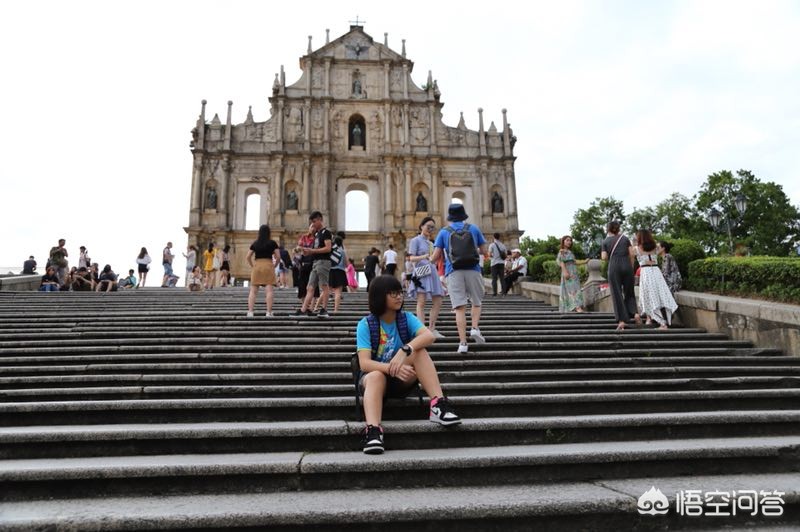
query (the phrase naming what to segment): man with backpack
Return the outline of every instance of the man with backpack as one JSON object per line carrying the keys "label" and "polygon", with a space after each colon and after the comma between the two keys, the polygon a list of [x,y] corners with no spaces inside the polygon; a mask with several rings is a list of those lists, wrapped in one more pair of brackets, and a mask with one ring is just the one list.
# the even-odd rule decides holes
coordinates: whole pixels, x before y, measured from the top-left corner
{"label": "man with backpack", "polygon": [[507,249],[500,240],[500,233],[494,233],[493,238],[493,242],[489,246],[489,251],[491,263],[492,288],[493,296],[497,296],[497,285],[499,280],[501,284],[501,291],[503,287],[502,283],[504,276],[505,260],[507,257]]}
{"label": "man with backpack", "polygon": [[471,319],[472,325],[469,336],[477,343],[481,344],[486,342],[479,329],[481,306],[484,289],[481,271],[481,256],[486,253],[486,240],[478,227],[464,222],[468,217],[462,204],[453,203],[449,206],[447,219],[451,224],[439,231],[434,244],[435,250],[430,262],[436,263],[444,254],[446,263],[445,271],[449,296],[456,315],[456,321],[460,342],[457,353],[468,353],[466,326],[466,307],[468,300],[471,301]]}

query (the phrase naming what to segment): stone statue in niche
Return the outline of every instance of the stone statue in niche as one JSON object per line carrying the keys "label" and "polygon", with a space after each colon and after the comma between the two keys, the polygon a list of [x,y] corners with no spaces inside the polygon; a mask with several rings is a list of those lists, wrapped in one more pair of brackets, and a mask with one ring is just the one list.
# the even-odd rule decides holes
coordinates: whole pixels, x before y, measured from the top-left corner
{"label": "stone statue in niche", "polygon": [[353,140],[352,145],[355,146],[363,146],[362,131],[358,123],[353,126],[352,132],[352,136]]}
{"label": "stone statue in niche", "polygon": [[206,197],[206,210],[217,210],[217,193],[215,187],[208,187]]}
{"label": "stone statue in niche", "polygon": [[427,201],[420,190],[416,199],[416,212],[428,212],[427,205]]}
{"label": "stone statue in niche", "polygon": [[492,197],[492,213],[502,213],[504,210],[504,203],[502,198],[496,190]]}
{"label": "stone statue in niche", "polygon": [[353,96],[357,97],[361,97],[362,89],[361,82],[357,77],[353,82]]}
{"label": "stone statue in niche", "polygon": [[298,197],[296,192],[292,188],[288,193],[286,197],[286,210],[298,210]]}

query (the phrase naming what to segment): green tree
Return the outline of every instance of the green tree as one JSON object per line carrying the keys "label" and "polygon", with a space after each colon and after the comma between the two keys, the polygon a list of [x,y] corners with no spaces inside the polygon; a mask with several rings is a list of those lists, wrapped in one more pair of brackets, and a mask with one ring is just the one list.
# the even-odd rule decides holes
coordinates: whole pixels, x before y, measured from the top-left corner
{"label": "green tree", "polygon": [[691,199],[679,193],[672,193],[670,197],[662,201],[655,206],[641,209],[636,209],[627,217],[626,229],[630,234],[640,229],[646,229],[663,238],[680,238],[697,239],[702,237],[707,231],[707,222],[700,216]]}
{"label": "green tree", "polygon": [[612,197],[603,198],[597,197],[590,205],[588,209],[580,209],[574,214],[573,223],[570,227],[571,234],[576,242],[581,244],[588,256],[595,256],[600,252],[596,242],[597,237],[602,238],[606,233],[607,223],[613,220],[625,221],[625,217],[623,202]]}
{"label": "green tree", "polygon": [[[792,205],[780,185],[772,182],[762,182],[749,170],[738,170],[735,175],[731,171],[723,170],[710,175],[695,198],[696,210],[706,215],[715,207],[722,213],[721,232],[716,233],[706,224],[707,231],[701,240],[707,249],[732,253],[740,246],[746,247],[752,255],[787,256],[792,250],[793,244],[800,239],[800,211]],[[747,200],[747,209],[741,218],[735,206],[735,198],[740,192]],[[732,251],[728,242],[727,222],[730,221],[730,233],[734,246]]]}

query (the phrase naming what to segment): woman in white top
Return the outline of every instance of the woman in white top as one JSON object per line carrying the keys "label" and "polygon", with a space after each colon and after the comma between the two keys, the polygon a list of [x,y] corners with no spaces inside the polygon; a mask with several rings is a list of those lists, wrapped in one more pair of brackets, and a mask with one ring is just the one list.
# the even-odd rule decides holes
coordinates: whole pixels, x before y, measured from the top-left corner
{"label": "woman in white top", "polygon": [[148,253],[146,248],[142,247],[138,256],[136,262],[138,266],[139,282],[136,288],[143,287],[145,286],[146,279],[149,269],[149,265],[151,262],[151,258]]}
{"label": "woman in white top", "polygon": [[649,231],[640,229],[637,233],[637,245],[635,249],[635,255],[641,269],[639,289],[639,308],[641,313],[647,316],[646,323],[650,324],[654,319],[659,325],[659,329],[666,330],[671,323],[671,317],[678,307],[658,265],[658,257],[656,251],[656,243]]}

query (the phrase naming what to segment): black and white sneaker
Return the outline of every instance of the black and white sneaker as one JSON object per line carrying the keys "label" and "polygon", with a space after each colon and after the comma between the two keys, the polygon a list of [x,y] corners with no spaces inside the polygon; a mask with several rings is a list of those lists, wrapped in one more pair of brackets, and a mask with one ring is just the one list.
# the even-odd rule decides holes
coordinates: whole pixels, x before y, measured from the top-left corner
{"label": "black and white sneaker", "polygon": [[446,397],[443,397],[438,400],[436,404],[431,406],[429,420],[436,423],[446,426],[453,425],[461,423],[461,419],[453,410],[451,405]]}
{"label": "black and white sneaker", "polygon": [[325,308],[321,308],[316,314],[316,316],[322,318],[326,318],[331,317]]}
{"label": "black and white sneaker", "polygon": [[362,436],[363,452],[366,454],[383,454],[384,450],[384,446],[383,429],[379,426],[367,425],[362,431]]}
{"label": "black and white sneaker", "polygon": [[298,308],[296,311],[290,314],[291,317],[304,317],[307,315],[302,310]]}

